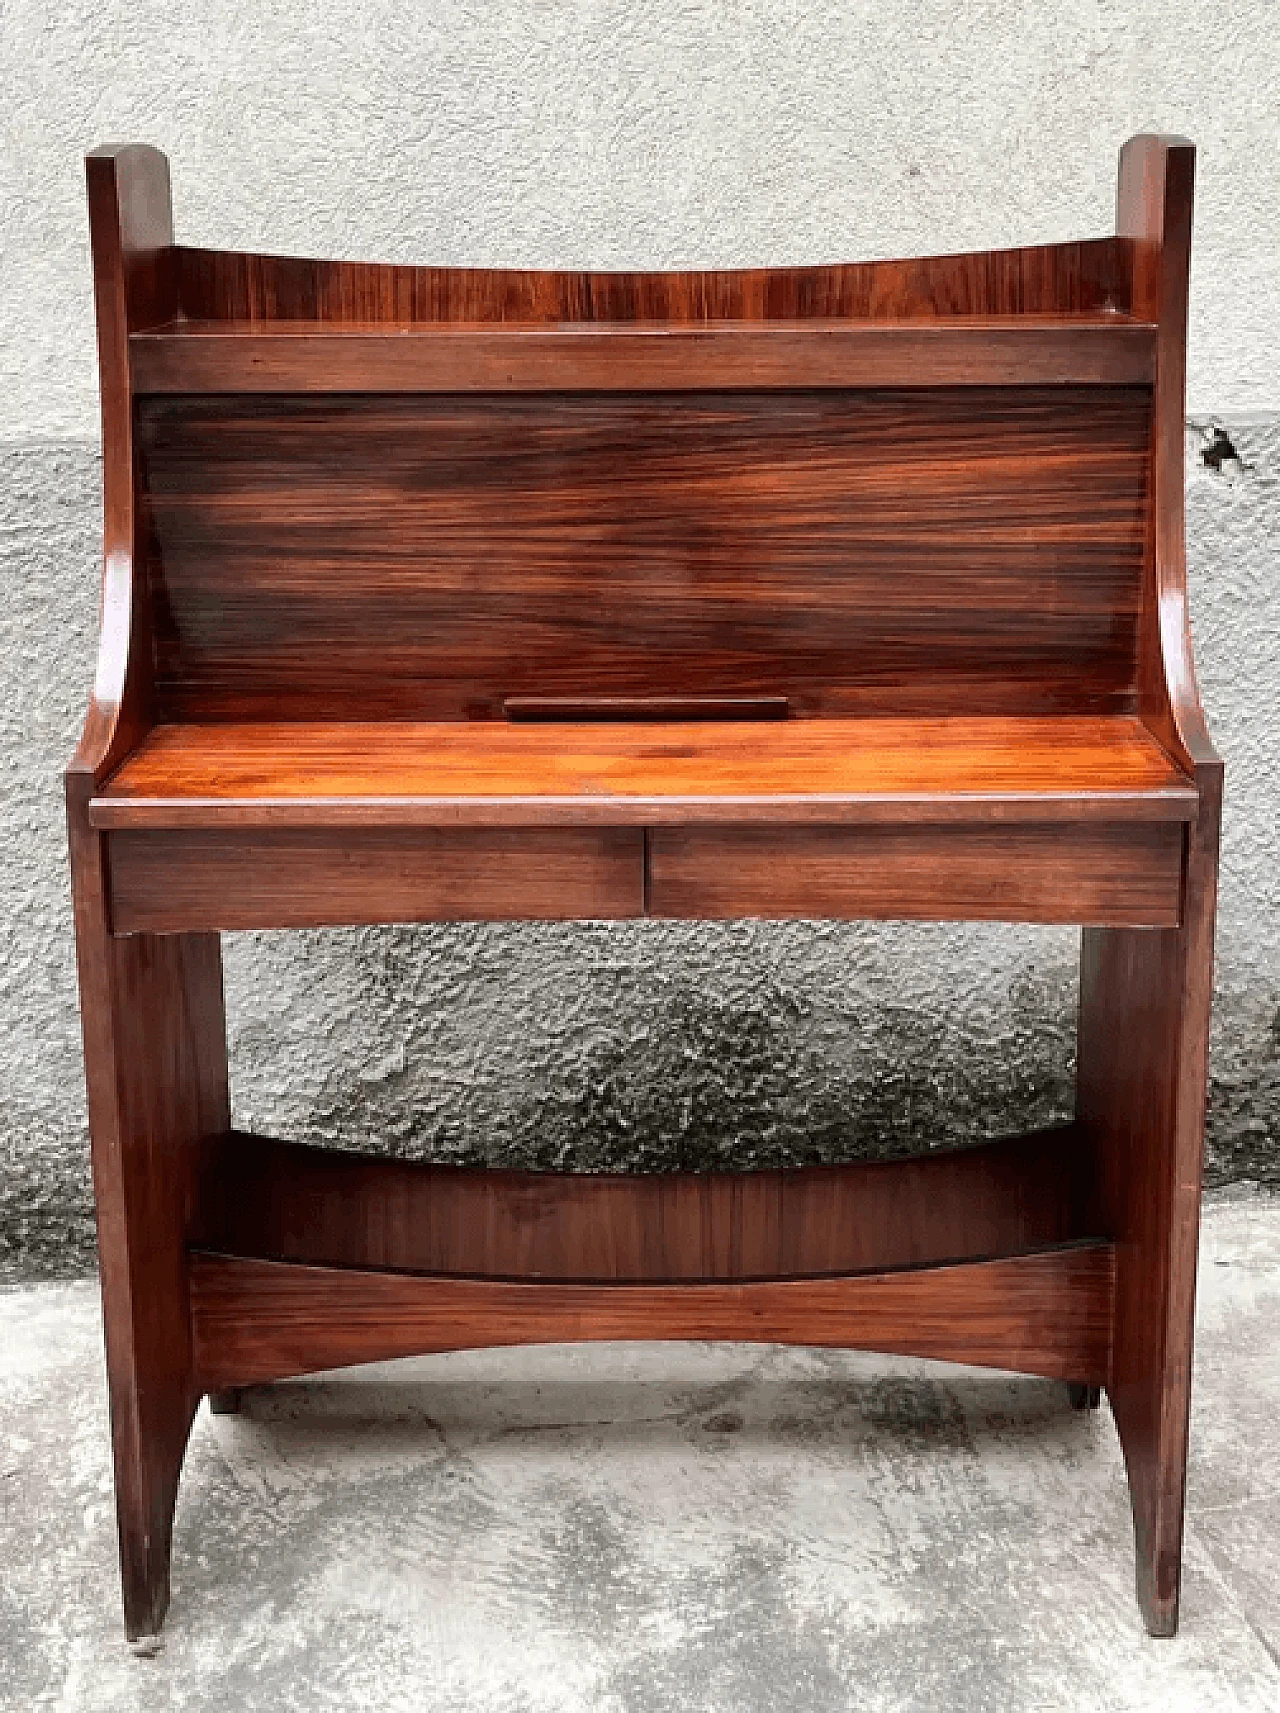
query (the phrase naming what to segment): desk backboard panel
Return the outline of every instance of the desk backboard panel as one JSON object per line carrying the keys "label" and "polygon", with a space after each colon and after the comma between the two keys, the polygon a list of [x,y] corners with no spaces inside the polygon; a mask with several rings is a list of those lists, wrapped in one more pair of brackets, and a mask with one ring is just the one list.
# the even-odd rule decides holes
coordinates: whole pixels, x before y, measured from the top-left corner
{"label": "desk backboard panel", "polygon": [[147,506],[158,711],[162,718],[501,718],[506,698],[524,696],[787,696],[793,714],[1115,712],[1132,707],[1147,514],[1152,395],[1146,386],[493,395],[147,397],[138,402],[138,442]]}

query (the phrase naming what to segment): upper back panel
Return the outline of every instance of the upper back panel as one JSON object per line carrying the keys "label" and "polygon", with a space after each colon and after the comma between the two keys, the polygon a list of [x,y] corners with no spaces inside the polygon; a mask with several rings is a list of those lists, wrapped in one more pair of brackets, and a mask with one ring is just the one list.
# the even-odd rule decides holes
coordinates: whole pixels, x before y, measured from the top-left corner
{"label": "upper back panel", "polygon": [[1078,242],[963,254],[805,267],[653,272],[586,272],[398,266],[174,248],[175,310],[190,321],[444,324],[665,323],[683,325],[727,321],[786,321],[819,318],[880,319],[1016,316],[1073,317],[1129,312],[1130,271],[1124,245],[1113,237]]}
{"label": "upper back panel", "polygon": [[[603,274],[393,267],[147,247],[150,227],[102,197],[94,250],[109,267],[116,220],[123,238],[135,573],[140,592],[130,670],[156,718],[499,718],[512,696],[785,696],[793,713],[1102,710],[1132,707],[1150,579],[1151,370],[1098,362],[1103,345],[1133,334],[1134,240],[1124,237],[1001,252],[825,267],[665,274]],[[646,349],[597,344],[592,367],[545,377],[535,362],[497,392],[467,370],[466,344],[451,347],[451,380],[421,387],[422,364],[396,375],[401,336],[470,328],[556,332],[563,327],[684,329],[686,342],[664,341],[665,378],[646,387]],[[846,344],[837,380],[824,374],[823,329],[946,329],[946,361],[932,368],[933,332],[867,364]],[[167,168],[154,151],[121,150],[94,162],[167,199]],[[679,367],[701,338],[715,339],[722,365]],[[787,327],[816,328],[794,373]],[[766,348],[739,339],[733,325],[779,332]],[[485,374],[503,380],[503,352],[488,344]]]}
{"label": "upper back panel", "polygon": [[1144,387],[939,389],[526,395],[148,398],[137,405],[137,444],[146,496],[158,715],[168,718],[500,718],[508,696],[786,695],[795,713],[1104,710],[1132,704],[1146,514],[1151,395]]}

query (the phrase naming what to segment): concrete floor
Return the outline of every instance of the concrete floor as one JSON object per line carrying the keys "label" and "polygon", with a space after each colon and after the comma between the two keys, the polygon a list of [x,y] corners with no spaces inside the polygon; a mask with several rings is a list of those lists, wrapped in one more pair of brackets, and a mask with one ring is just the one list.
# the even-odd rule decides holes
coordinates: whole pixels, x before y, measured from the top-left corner
{"label": "concrete floor", "polygon": [[896,1359],[755,1347],[625,1346],[492,1352],[387,1365],[252,1393],[244,1416],[197,1419],[177,1516],[173,1603],[161,1653],[137,1658],[121,1639],[96,1290],[90,1283],[23,1287],[0,1296],[0,1708],[65,1710],[362,1709],[481,1713],[896,1710],[1276,1713],[1280,1699],[1280,1200],[1239,1192],[1206,1209],[1183,1631],[1173,1643],[1146,1640],[1133,1602],[1130,1525],[1121,1461],[1109,1414],[1075,1415],[1056,1385]]}

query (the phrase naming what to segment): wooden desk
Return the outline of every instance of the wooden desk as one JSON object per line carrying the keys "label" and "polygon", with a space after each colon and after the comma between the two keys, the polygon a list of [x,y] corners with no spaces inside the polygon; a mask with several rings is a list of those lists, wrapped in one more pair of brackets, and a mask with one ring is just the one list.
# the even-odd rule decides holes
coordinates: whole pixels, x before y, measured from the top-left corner
{"label": "wooden desk", "polygon": [[[201,1396],[352,1362],[486,1344],[589,1338],[750,1338],[920,1353],[1066,1380],[1084,1405],[1108,1389],[1132,1488],[1140,1605],[1153,1635],[1176,1628],[1221,775],[1197,700],[1186,621],[1182,481],[1183,382],[1193,151],[1182,140],[1138,137],[1121,154],[1117,236],[1038,249],[811,269],[669,275],[576,275],[371,266],[195,251],[173,244],[167,162],[142,146],[97,151],[88,162],[104,420],[105,560],[102,645],[94,697],[67,786],[128,1634],[155,1632],[167,1606],[172,1511],[189,1426]],[[816,1170],[648,1178],[476,1172],[335,1154],[231,1130],[219,932],[334,923],[641,916],[973,919],[1082,924],[1078,1116],[1056,1130],[913,1160]]]}

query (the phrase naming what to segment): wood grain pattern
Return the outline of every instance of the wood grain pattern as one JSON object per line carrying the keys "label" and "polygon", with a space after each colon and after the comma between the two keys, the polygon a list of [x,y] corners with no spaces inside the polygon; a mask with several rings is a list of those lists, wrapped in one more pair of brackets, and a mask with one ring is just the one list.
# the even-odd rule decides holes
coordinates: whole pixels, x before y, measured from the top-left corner
{"label": "wood grain pattern", "polygon": [[1014,1254],[1101,1235],[1090,1223],[1092,1155],[1079,1131],[1069,1126],[971,1147],[943,1149],[915,1158],[769,1171],[654,1175],[556,1174],[449,1167],[344,1153],[231,1132],[207,1155],[201,1224],[193,1239],[202,1248],[259,1259],[509,1279],[628,1283],[793,1278]]}
{"label": "wood grain pattern", "polygon": [[[67,788],[127,1621],[130,1635],[156,1630],[166,1608],[172,1504],[197,1396],[335,1364],[469,1345],[572,1338],[737,1337],[862,1346],[1013,1367],[1069,1380],[1084,1403],[1109,1386],[1133,1495],[1140,1605],[1153,1635],[1176,1627],[1221,783],[1194,679],[1186,607],[1181,445],[1193,151],[1182,139],[1139,137],[1122,152],[1115,237],[1028,250],[803,269],[615,275],[388,267],[197,251],[174,246],[165,158],[136,146],[97,151],[88,164],[103,410],[106,567],[99,676]],[[230,1133],[218,928],[336,922],[642,913],[882,915],[1085,921],[1076,1127],[920,1161],[743,1178],[551,1180],[338,1158]]]}
{"label": "wood grain pattern", "polygon": [[158,1632],[168,1605],[172,1515],[187,1436],[200,1393],[192,1372],[185,1238],[205,1139],[224,1133],[230,1121],[220,951],[216,935],[117,938],[107,933],[103,840],[87,828],[82,774],[68,780],[77,947],[108,1369],[125,1621],[130,1638]]}
{"label": "wood grain pattern", "polygon": [[1186,315],[1194,151],[1183,139],[1139,138],[1126,145],[1121,160],[1117,224],[1131,245],[1134,298],[1161,321],[1153,453],[1153,523],[1148,541],[1140,665],[1141,704],[1153,728],[1193,773],[1200,804],[1189,828],[1181,930],[1156,934],[1090,931],[1083,938],[1078,1056],[1078,1112],[1097,1149],[1098,1217],[1118,1239],[1114,1370],[1108,1390],[1126,1461],[1134,1518],[1138,1599],[1150,1634],[1172,1636],[1178,1625],[1194,1312],[1223,768],[1208,739],[1192,666],[1187,624],[1183,532],[1183,411]]}
{"label": "wood grain pattern", "polygon": [[1102,826],[1060,826],[797,828],[784,831],[757,826],[726,828],[655,828],[649,836],[648,913],[662,918],[802,918],[978,920],[1169,926],[1180,921],[1184,835],[1178,825]]}
{"label": "wood grain pattern", "polygon": [[1155,329],[1123,319],[1030,321],[1021,317],[986,321],[727,323],[701,325],[507,327],[474,326],[322,327],[303,322],[269,324],[184,321],[134,335],[129,345],[138,394],[383,394],[686,391],[693,387],[719,389],[1151,384],[1155,370]]}
{"label": "wood grain pattern", "polygon": [[1183,820],[1195,812],[1195,791],[1141,725],[1132,718],[1055,717],[1014,719],[892,719],[649,723],[339,722],[157,726],[93,801],[90,818],[99,828],[323,827],[437,825],[657,824],[723,822],[929,821]]}
{"label": "wood grain pattern", "polygon": [[303,320],[322,324],[472,322],[507,324],[768,321],[834,317],[887,320],[936,316],[1085,316],[1127,312],[1132,280],[1123,243],[1108,237],[1080,242],[958,255],[778,269],[606,273],[396,266],[176,248],[173,254],[180,313],[190,320],[274,322]]}
{"label": "wood grain pattern", "polygon": [[129,329],[173,313],[172,229],[167,162],[156,150],[134,147],[94,154],[87,165],[103,419],[104,555],[100,657],[83,733],[65,781],[108,1378],[124,1615],[130,1638],[158,1632],[168,1604],[172,1520],[183,1455],[199,1392],[193,1377],[185,1235],[204,1139],[226,1131],[229,1109],[220,955],[217,938],[205,936],[115,938],[108,932],[105,840],[89,826],[88,804],[97,784],[138,740],[152,720],[148,605],[138,568],[143,527],[137,493],[127,352]]}
{"label": "wood grain pattern", "polygon": [[109,835],[110,919],[115,933],[156,933],[429,921],[607,919],[624,917],[987,920],[1170,928],[1181,921],[1184,837],[1180,824],[1048,825],[830,827],[826,826],[625,829],[445,828],[359,830],[290,828],[120,831]]}
{"label": "wood grain pattern", "polygon": [[176,285],[172,264],[173,231],[167,159],[157,151],[140,145],[94,152],[86,160],[99,368],[103,450],[103,563],[99,649],[96,674],[82,735],[68,773],[97,781],[134,746],[153,720],[151,623],[141,539],[143,535],[136,454],[128,340],[134,327],[174,314]]}
{"label": "wood grain pattern", "polygon": [[112,928],[118,934],[433,921],[608,919],[644,914],[644,836],[638,829],[466,828],[361,831],[358,835],[304,828],[251,831],[117,832],[109,836]]}
{"label": "wood grain pattern", "polygon": [[347,1364],[439,1351],[530,1343],[628,1339],[733,1340],[871,1349],[971,1363],[1057,1378],[1099,1380],[1109,1373],[1114,1250],[1106,1243],[998,1260],[819,1280],[669,1286],[529,1284],[309,1267],[196,1253],[192,1258],[192,1325],[201,1382],[207,1390],[271,1380]]}
{"label": "wood grain pattern", "polygon": [[1188,896],[1189,922],[1178,932],[1086,931],[1082,956],[1077,1111],[1096,1144],[1097,1222],[1118,1237],[1114,1372],[1107,1388],[1125,1456],[1134,1517],[1138,1599],[1151,1634],[1173,1635],[1178,1621],[1204,1117],[1207,1025],[1212,958],[1206,956],[1204,900]]}
{"label": "wood grain pattern", "polygon": [[161,719],[500,719],[505,698],[522,695],[786,695],[797,714],[1130,712],[1136,692],[1136,638],[1147,515],[1149,391],[1028,387],[1011,390],[439,399],[154,399],[139,401],[137,428],[154,543],[149,564]]}
{"label": "wood grain pattern", "polygon": [[1130,296],[1158,326],[1157,379],[1153,402],[1151,465],[1154,502],[1149,512],[1144,557],[1144,587],[1139,642],[1139,697],[1143,717],[1174,756],[1190,769],[1204,769],[1207,788],[1220,790],[1221,762],[1210,740],[1196,680],[1187,597],[1185,537],[1185,404],[1186,348],[1195,149],[1186,139],[1148,136],[1131,139],[1121,152],[1117,196],[1117,228],[1126,246],[1131,272]]}

